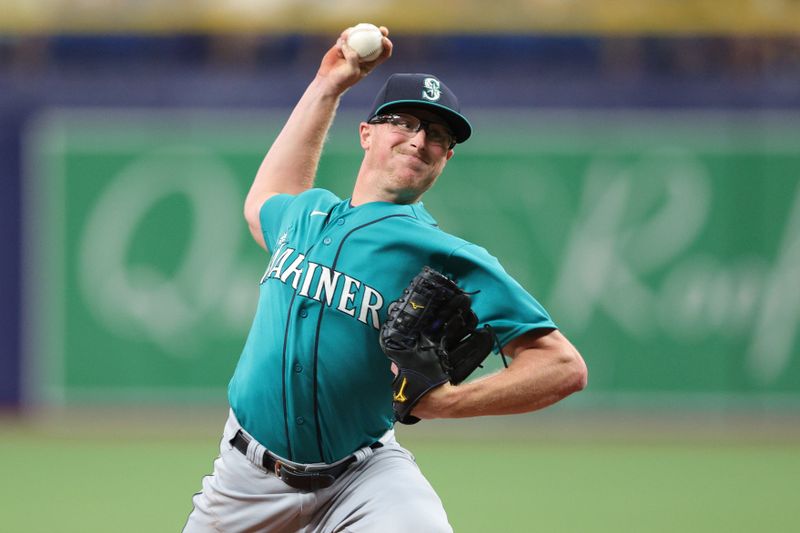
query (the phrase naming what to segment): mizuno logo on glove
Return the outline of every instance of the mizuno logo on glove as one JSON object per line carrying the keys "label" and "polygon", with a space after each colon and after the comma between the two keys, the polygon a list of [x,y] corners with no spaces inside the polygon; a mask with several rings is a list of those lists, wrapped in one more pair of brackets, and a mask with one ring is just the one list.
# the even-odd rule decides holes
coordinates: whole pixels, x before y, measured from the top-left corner
{"label": "mizuno logo on glove", "polygon": [[398,391],[393,395],[393,401],[402,403],[407,401],[407,397],[403,394],[407,384],[407,379],[404,377]]}

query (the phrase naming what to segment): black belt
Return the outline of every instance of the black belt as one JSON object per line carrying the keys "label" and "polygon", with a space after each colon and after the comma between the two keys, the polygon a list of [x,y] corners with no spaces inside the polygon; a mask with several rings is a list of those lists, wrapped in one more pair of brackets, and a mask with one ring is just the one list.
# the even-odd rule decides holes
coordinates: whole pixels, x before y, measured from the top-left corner
{"label": "black belt", "polygon": [[[260,466],[269,471],[273,472],[288,485],[302,491],[313,491],[328,487],[358,459],[354,455],[332,467],[309,471],[300,470],[273,458],[269,452],[265,451],[261,459]],[[250,438],[240,429],[230,441],[231,445],[246,456]],[[379,440],[369,446],[374,450],[384,446]]]}

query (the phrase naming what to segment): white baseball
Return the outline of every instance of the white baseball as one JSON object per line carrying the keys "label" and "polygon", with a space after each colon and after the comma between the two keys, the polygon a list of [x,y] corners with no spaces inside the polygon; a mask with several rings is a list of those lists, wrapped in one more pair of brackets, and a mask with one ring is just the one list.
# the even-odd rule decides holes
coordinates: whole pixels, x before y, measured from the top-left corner
{"label": "white baseball", "polygon": [[356,51],[361,62],[366,62],[373,61],[379,57],[383,51],[382,39],[383,35],[378,27],[369,23],[359,23],[348,31],[347,44]]}

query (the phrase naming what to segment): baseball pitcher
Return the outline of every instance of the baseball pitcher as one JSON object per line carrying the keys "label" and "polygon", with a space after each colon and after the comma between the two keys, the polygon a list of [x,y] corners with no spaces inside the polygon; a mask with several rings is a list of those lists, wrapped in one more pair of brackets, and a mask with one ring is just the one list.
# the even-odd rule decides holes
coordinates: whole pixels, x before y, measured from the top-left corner
{"label": "baseball pitcher", "polygon": [[[454,93],[438,77],[427,74],[393,74],[387,79],[357,132],[364,154],[350,199],[313,187],[323,144],[343,93],[392,56],[392,45],[383,26],[383,54],[366,63],[346,44],[347,29],[324,56],[316,74],[264,158],[245,201],[244,214],[255,242],[271,254],[259,285],[260,294],[253,324],[228,389],[230,408],[213,473],[205,477],[185,527],[186,532],[412,532],[451,532],[443,505],[407,450],[396,441],[393,424],[435,419],[523,413],[546,407],[585,387],[588,372],[581,357],[537,300],[520,286],[486,250],[441,230],[419,200],[434,185],[459,144],[467,141],[473,130]],[[511,362],[497,373],[472,380],[466,379],[494,348]]]}

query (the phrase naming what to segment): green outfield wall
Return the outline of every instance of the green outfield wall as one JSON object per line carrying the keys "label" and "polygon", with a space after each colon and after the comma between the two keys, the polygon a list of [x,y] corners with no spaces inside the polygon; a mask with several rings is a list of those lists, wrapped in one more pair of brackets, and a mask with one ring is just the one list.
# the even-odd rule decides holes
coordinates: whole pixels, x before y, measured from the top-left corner
{"label": "green outfield wall", "polygon": [[[565,403],[574,407],[798,407],[800,401],[800,116],[790,113],[482,110],[474,116],[475,138],[457,149],[444,174],[424,201],[444,229],[487,247],[543,303],[586,358],[591,376],[588,390]],[[251,241],[241,214],[243,198],[261,159],[289,111],[96,110],[47,111],[31,124],[25,139],[25,334],[28,398],[48,402],[200,402],[221,400],[252,318],[260,278],[269,258]],[[332,132],[319,171],[318,184],[347,197],[360,160],[356,117],[342,112]]]}

